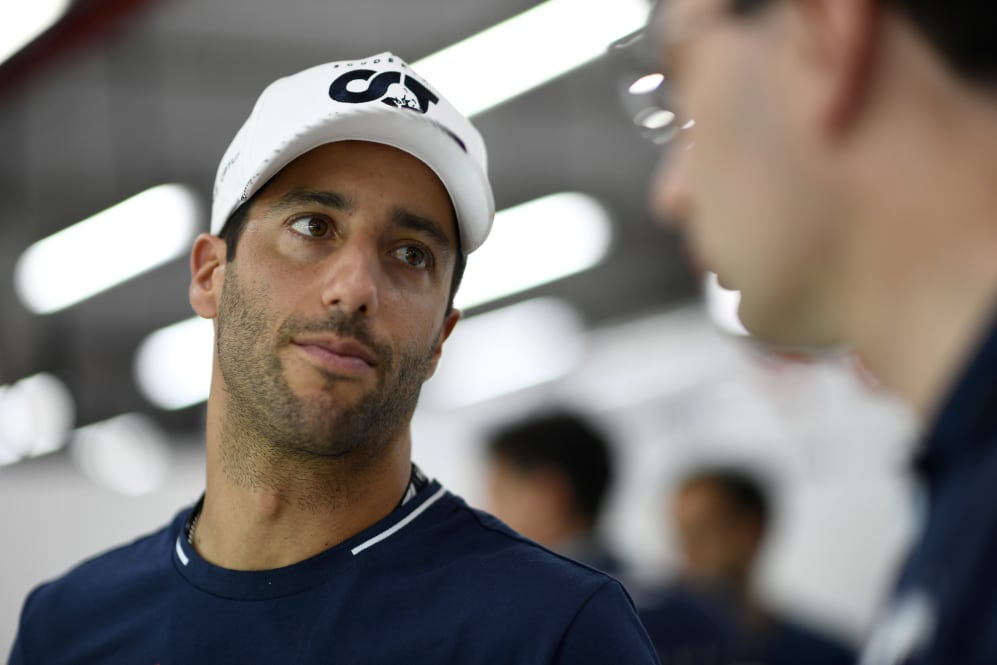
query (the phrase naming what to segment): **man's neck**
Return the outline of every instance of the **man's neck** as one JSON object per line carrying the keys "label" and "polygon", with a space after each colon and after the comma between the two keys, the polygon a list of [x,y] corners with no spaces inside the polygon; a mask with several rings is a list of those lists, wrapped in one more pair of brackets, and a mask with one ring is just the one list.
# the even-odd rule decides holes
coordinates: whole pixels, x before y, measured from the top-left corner
{"label": "man's neck", "polygon": [[407,488],[411,471],[409,435],[407,431],[374,458],[361,461],[302,454],[289,454],[270,447],[268,455],[245,454],[236,441],[222,440],[209,424],[207,456],[207,486],[204,503],[193,534],[193,545],[204,559],[218,566],[235,570],[264,570],[282,567],[307,559],[344,541],[386,517],[397,507]]}
{"label": "man's neck", "polygon": [[947,164],[934,157],[935,179],[912,183],[880,201],[858,225],[868,229],[857,239],[850,281],[839,291],[847,294],[844,335],[880,381],[910,403],[925,423],[934,419],[997,312],[997,196],[987,175],[997,169],[997,161],[988,168],[965,154],[961,160],[953,156]]}
{"label": "man's neck", "polygon": [[990,275],[989,283],[968,281],[959,289],[958,280],[945,275],[944,267],[939,266],[936,273],[925,267],[926,274],[937,274],[935,283],[912,283],[882,298],[864,297],[865,309],[878,311],[880,315],[856,326],[853,336],[856,351],[878,379],[912,406],[923,422],[930,423],[936,418],[986,331],[987,326],[997,314],[997,275]]}
{"label": "man's neck", "polygon": [[909,402],[925,422],[933,420],[997,309],[997,193],[991,181],[997,166],[997,109],[992,92],[962,82],[924,48],[922,40],[907,28],[894,25],[889,30],[896,54],[879,62],[875,88],[878,92],[867,101],[861,125],[843,149],[848,155],[848,194],[854,215],[846,221],[849,239],[848,262],[838,273],[849,276],[835,287],[842,298],[842,334],[881,382]]}

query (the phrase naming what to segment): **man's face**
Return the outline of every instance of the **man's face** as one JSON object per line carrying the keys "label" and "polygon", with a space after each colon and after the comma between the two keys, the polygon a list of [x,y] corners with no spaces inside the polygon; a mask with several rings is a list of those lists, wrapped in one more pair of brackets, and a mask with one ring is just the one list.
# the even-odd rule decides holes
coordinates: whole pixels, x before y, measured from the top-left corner
{"label": "man's face", "polygon": [[435,370],[442,343],[455,324],[459,314],[447,311],[450,278],[458,249],[456,224],[449,196],[436,175],[420,161],[400,150],[379,144],[351,141],[324,145],[293,161],[268,183],[255,200],[232,262],[226,265],[217,318],[217,353],[229,414],[243,427],[285,449],[335,457],[363,449],[373,453],[408,426],[422,384]]}
{"label": "man's face", "polygon": [[667,147],[652,187],[652,204],[662,221],[677,224],[684,233],[695,266],[717,273],[723,286],[742,291],[740,315],[747,328],[760,337],[783,344],[832,344],[834,335],[827,324],[824,298],[834,254],[837,199],[829,193],[815,156],[810,94],[801,77],[798,18],[787,0],[774,0],[767,6],[744,15],[732,13],[729,0],[670,0],[657,12],[654,25],[667,81],[678,99],[681,122],[693,119],[695,126]]}
{"label": "man's face", "polygon": [[699,482],[688,485],[679,492],[672,506],[672,520],[681,558],[682,573],[686,578],[696,582],[729,586],[737,586],[750,572],[759,542],[759,533],[757,525],[743,516],[736,514],[721,490],[707,482]]}

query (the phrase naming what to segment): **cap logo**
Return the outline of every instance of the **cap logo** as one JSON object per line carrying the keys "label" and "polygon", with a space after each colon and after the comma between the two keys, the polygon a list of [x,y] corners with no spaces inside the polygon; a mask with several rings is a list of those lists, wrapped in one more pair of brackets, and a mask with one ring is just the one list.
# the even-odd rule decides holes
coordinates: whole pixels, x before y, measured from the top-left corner
{"label": "cap logo", "polygon": [[[334,80],[329,89],[329,97],[338,102],[352,104],[364,103],[378,100],[391,107],[414,110],[424,114],[429,110],[430,105],[438,103],[439,97],[423,84],[410,75],[405,75],[397,71],[387,71],[379,73],[375,70],[359,69],[345,72]],[[355,81],[362,81],[367,84],[363,89],[359,89]]]}

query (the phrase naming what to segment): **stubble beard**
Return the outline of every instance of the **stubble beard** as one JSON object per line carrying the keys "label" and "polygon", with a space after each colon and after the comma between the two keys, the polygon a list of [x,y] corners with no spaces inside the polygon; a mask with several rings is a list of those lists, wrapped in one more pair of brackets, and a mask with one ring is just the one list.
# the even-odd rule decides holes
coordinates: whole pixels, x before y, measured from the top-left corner
{"label": "stubble beard", "polygon": [[[295,317],[287,318],[274,336],[272,325],[275,317],[265,304],[268,295],[262,287],[244,289],[237,279],[233,263],[229,264],[219,308],[216,350],[228,397],[222,435],[229,441],[227,456],[263,457],[255,461],[276,461],[276,457],[346,459],[362,465],[376,457],[406,428],[413,414],[440,335],[439,331],[430,349],[408,349],[397,357],[388,346],[376,342],[364,321],[335,309],[323,320],[307,320]],[[293,336],[304,333],[322,333],[359,341],[372,351],[377,357],[377,387],[350,404],[336,395],[336,387],[346,379],[326,373],[324,389],[318,395],[305,397],[294,393],[287,381],[281,356]]]}

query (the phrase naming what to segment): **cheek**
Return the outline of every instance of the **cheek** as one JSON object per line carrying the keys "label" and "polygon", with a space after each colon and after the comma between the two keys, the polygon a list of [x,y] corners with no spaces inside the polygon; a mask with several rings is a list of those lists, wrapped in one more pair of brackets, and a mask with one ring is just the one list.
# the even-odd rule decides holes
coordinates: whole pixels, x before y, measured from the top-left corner
{"label": "cheek", "polygon": [[696,215],[702,228],[698,229],[699,240],[708,245],[727,242],[741,243],[739,237],[749,233],[744,224],[746,217],[765,205],[761,194],[771,189],[770,182],[778,179],[771,161],[775,155],[775,139],[766,105],[749,83],[732,72],[732,76],[699,81],[687,95],[688,102],[695,115],[694,145],[686,157],[688,185],[691,191]]}
{"label": "cheek", "polygon": [[703,94],[713,94],[711,101],[702,100],[702,107],[708,111],[697,123],[696,144],[690,155],[690,178],[700,224],[694,231],[697,242],[708,259],[719,263],[718,268],[723,269],[730,263],[759,262],[766,264],[788,252],[792,254],[800,250],[812,221],[807,183],[802,175],[800,148],[788,130],[783,108],[766,92],[769,83],[762,76],[750,80],[746,74]]}

